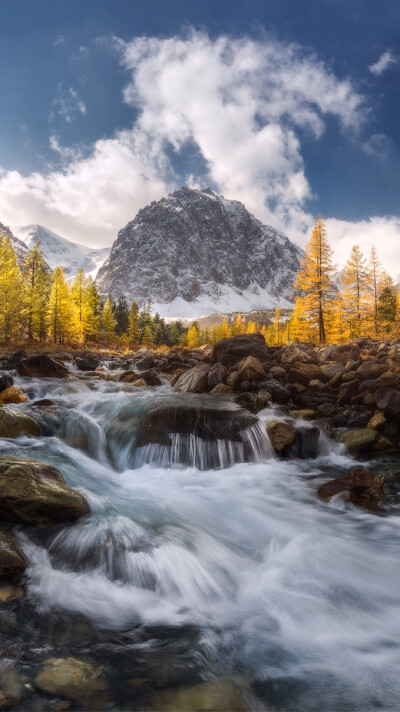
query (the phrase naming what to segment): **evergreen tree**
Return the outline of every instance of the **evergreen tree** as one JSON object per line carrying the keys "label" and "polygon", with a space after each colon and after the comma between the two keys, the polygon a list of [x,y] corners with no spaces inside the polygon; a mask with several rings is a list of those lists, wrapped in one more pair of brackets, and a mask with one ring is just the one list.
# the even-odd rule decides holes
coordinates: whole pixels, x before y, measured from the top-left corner
{"label": "evergreen tree", "polygon": [[378,300],[378,316],[379,324],[383,332],[386,336],[390,336],[394,331],[397,313],[397,304],[396,293],[393,281],[389,275],[385,274],[384,276],[383,287]]}
{"label": "evergreen tree", "polygon": [[51,274],[40,250],[40,240],[24,256],[22,271],[24,288],[24,315],[26,322],[28,339],[38,339],[42,341],[46,338],[46,318],[48,302],[51,286]]}
{"label": "evergreen tree", "polygon": [[23,303],[22,298],[22,281],[21,272],[17,262],[17,258],[10,239],[7,235],[3,236],[0,232],[0,334],[7,341],[16,337],[21,328],[22,312]]}
{"label": "evergreen tree", "polygon": [[127,302],[125,296],[120,296],[116,305],[115,309],[114,314],[116,321],[116,333],[120,336],[128,332],[129,328],[129,311]]}
{"label": "evergreen tree", "polygon": [[364,323],[367,309],[367,298],[369,277],[366,260],[357,244],[352,249],[341,277],[341,282],[343,286],[343,300],[348,321],[350,322],[353,333],[360,336],[363,332]]}
{"label": "evergreen tree", "polygon": [[74,313],[70,286],[66,281],[62,267],[56,267],[53,272],[52,279],[52,284],[47,313],[47,320],[49,333],[52,337],[54,343],[63,343],[70,338],[73,327],[73,319]]}
{"label": "evergreen tree", "polygon": [[100,324],[102,309],[102,301],[97,288],[94,283],[93,277],[89,275],[86,281],[87,318],[86,326],[85,339],[88,341],[97,341],[100,333]]}
{"label": "evergreen tree", "polygon": [[152,345],[153,339],[152,329],[151,328],[149,324],[148,323],[145,327],[143,337],[143,344],[148,347]]}
{"label": "evergreen tree", "polygon": [[327,338],[326,327],[327,316],[335,293],[334,285],[332,280],[334,269],[332,262],[332,252],[327,239],[325,226],[322,216],[317,217],[310,240],[305,249],[305,257],[293,287],[302,293],[302,299],[296,304],[302,312],[302,316],[308,323],[311,339],[316,339],[321,343],[325,343]]}

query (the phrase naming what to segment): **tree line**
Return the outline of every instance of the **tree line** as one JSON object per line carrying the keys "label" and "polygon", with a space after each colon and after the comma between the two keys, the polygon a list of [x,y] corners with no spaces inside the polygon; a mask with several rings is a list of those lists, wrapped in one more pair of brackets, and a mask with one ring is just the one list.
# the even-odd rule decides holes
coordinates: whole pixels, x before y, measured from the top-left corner
{"label": "tree line", "polygon": [[332,255],[323,218],[319,216],[316,221],[294,284],[296,295],[293,312],[289,318],[282,319],[278,307],[272,324],[261,326],[253,321],[244,322],[240,312],[232,323],[226,319],[220,324],[202,330],[195,320],[188,328],[180,321],[168,322],[157,314],[152,315],[150,299],[141,309],[135,301],[129,304],[123,295],[116,302],[110,294],[104,301],[97,289],[93,279],[80,269],[70,285],[61,266],[51,271],[45,261],[38,242],[24,256],[20,267],[10,237],[0,233],[0,339],[7,341],[29,340],[42,342],[51,340],[54,344],[85,343],[103,343],[124,346],[134,344],[196,347],[238,334],[261,332],[269,345],[302,341],[318,343],[344,343],[356,337],[391,338],[400,336],[400,298],[392,279],[382,268],[376,249],[372,247],[368,260],[357,245],[353,246],[343,271],[338,274],[332,260]]}

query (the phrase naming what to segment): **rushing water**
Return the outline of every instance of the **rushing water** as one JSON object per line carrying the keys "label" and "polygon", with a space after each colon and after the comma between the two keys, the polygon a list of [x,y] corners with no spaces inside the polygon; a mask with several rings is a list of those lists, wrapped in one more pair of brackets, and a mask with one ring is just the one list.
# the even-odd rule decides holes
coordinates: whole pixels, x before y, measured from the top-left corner
{"label": "rushing water", "polygon": [[[338,499],[327,504],[316,497],[317,486],[328,478],[345,473],[355,463],[321,437],[320,457],[309,461],[279,461],[273,457],[262,425],[250,427],[244,448],[222,444],[214,454],[221,467],[207,470],[207,441],[185,440],[184,451],[192,457],[192,466],[179,466],[182,442],[175,438],[171,449],[136,448],[136,435],[144,405],[152,398],[174,398],[168,385],[155,389],[126,391],[121,383],[72,379],[64,381],[16,379],[32,398],[50,398],[55,405],[34,410],[45,434],[38,438],[1,441],[1,452],[50,462],[61,470],[68,484],[86,494],[93,513],[76,524],[47,532],[18,533],[31,565],[27,574],[28,613],[22,614],[12,635],[17,642],[9,651],[26,670],[44,658],[76,655],[105,663],[112,692],[111,708],[124,709],[127,702],[161,689],[229,676],[239,679],[248,692],[249,709],[327,711],[400,709],[400,590],[398,582],[400,527],[396,499],[379,515],[353,507]],[[259,415],[265,421],[277,412],[265,411]],[[244,462],[244,453],[252,452],[252,462]],[[32,413],[31,404],[17,407]]]}

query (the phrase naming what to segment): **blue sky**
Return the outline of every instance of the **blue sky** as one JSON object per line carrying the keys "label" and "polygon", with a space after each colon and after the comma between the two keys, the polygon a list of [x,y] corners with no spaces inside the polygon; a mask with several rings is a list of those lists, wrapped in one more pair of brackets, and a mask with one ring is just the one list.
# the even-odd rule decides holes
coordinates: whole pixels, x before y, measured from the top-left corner
{"label": "blue sky", "polygon": [[319,212],[326,216],[339,261],[355,239],[366,249],[375,241],[387,268],[400,272],[397,250],[399,237],[400,139],[400,3],[395,0],[179,0],[70,0],[66,2],[51,0],[0,0],[1,67],[0,80],[0,221],[13,225],[39,222],[76,241],[97,245],[110,244],[118,231],[144,204],[185,183],[195,186],[211,185],[216,191],[243,201],[258,217],[286,231],[294,239],[303,244],[313,216]]}

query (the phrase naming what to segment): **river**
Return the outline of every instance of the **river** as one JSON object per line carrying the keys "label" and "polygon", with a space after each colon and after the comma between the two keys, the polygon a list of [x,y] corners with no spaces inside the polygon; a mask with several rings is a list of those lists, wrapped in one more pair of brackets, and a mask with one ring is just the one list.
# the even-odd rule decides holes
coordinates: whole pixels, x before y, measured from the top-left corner
{"label": "river", "polygon": [[[398,581],[400,522],[397,497],[378,514],[357,508],[338,499],[326,503],[315,496],[318,484],[348,471],[355,462],[324,438],[317,459],[281,461],[274,458],[263,426],[250,432],[247,454],[222,447],[213,457],[214,469],[206,469],[211,462],[201,454],[208,442],[190,443],[192,465],[179,465],[179,444],[166,450],[136,447],[135,439],[142,412],[149,398],[177,399],[167,383],[158,388],[125,390],[127,384],[72,379],[17,379],[16,383],[32,398],[51,398],[53,407],[33,409],[43,431],[42,437],[1,440],[1,453],[41,460],[57,466],[70,486],[83,492],[93,513],[75,524],[49,531],[19,531],[18,535],[30,563],[26,580],[27,600],[3,634],[9,637],[9,653],[28,674],[44,658],[72,655],[89,658],[106,667],[111,691],[110,710],[139,709],[135,702],[166,688],[233,677],[243,689],[249,709],[306,711],[388,710],[400,708],[400,589]],[[278,411],[264,410],[258,415],[263,422]],[[33,413],[30,403],[14,407]]]}

